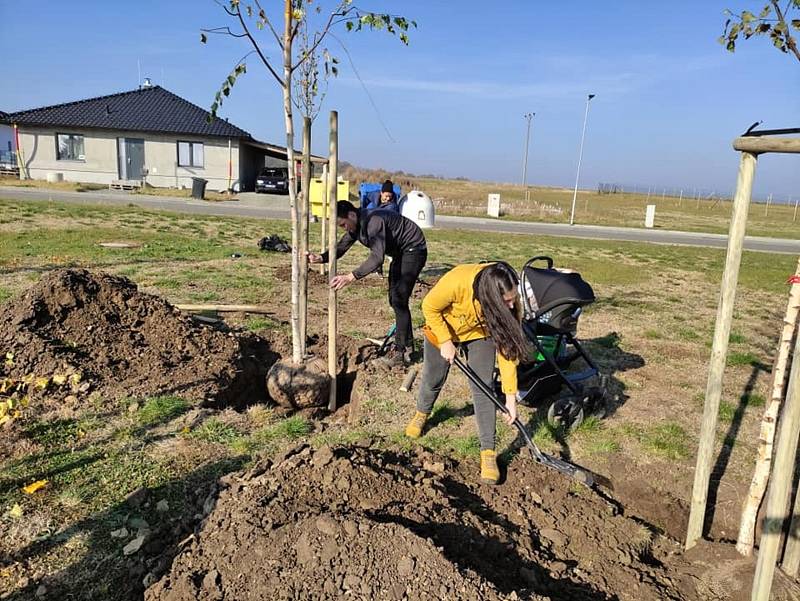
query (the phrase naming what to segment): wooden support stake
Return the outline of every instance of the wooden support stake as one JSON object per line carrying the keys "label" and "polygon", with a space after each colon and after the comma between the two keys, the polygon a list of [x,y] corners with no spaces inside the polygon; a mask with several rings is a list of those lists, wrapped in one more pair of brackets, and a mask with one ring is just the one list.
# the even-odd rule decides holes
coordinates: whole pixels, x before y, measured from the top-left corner
{"label": "wooden support stake", "polygon": [[[800,284],[791,284],[788,303],[772,376],[772,387],[771,396],[762,418],[757,459],[753,477],[743,508],[736,548],[739,553],[745,556],[750,556],[753,550],[755,525],[758,513],[770,476],[770,469],[772,465],[773,446],[776,426],[781,405],[784,397],[788,362],[797,324],[797,320],[800,307]],[[794,273],[800,276],[800,260]]]}
{"label": "wooden support stake", "polygon": [[733,205],[726,260],[722,282],[709,368],[704,408],[686,541],[686,549],[691,549],[702,535],[705,516],[709,481],[713,459],[717,421],[722,389],[722,382],[727,353],[744,237],[757,157],[749,153],[742,153],[737,181],[736,194]]}
{"label": "wooden support stake", "polygon": [[407,373],[399,389],[402,392],[407,392],[411,390],[417,374],[417,368],[412,367]]}
{"label": "wooden support stake", "polygon": [[[336,208],[338,177],[338,111],[330,111],[330,126],[328,185],[329,210],[328,217],[328,225],[329,277],[333,278],[337,274],[336,240],[336,233],[337,219]],[[328,319],[328,368],[330,379],[330,390],[328,407],[329,411],[335,411],[337,404],[336,392],[337,378],[337,334],[338,328],[337,317],[337,293],[333,288],[329,288]]]}
{"label": "wooden support stake", "polygon": [[793,222],[796,222],[798,207],[798,203],[800,203],[800,199],[799,199],[795,201],[795,205],[793,217]]}
{"label": "wooden support stake", "polygon": [[305,116],[303,120],[303,128],[302,132],[303,146],[301,181],[302,193],[300,203],[300,220],[299,235],[300,239],[299,262],[299,308],[300,347],[301,355],[304,359],[306,355],[307,321],[308,311],[308,264],[307,255],[309,248],[309,230],[311,165],[310,161],[311,145],[311,117]]}
{"label": "wooden support stake", "polygon": [[678,203],[678,206],[681,207],[682,203],[683,193],[683,189],[680,190],[680,195]]}
{"label": "wooden support stake", "polygon": [[262,305],[231,305],[209,304],[178,304],[174,306],[180,310],[190,312],[201,312],[205,311],[214,312],[239,312],[265,314],[272,314],[274,310]]}
{"label": "wooden support stake", "polygon": [[756,568],[751,597],[752,601],[768,601],[779,551],[781,533],[787,517],[785,513],[788,505],[792,485],[800,425],[800,336],[795,343],[784,410],[780,420],[773,472],[768,493]]}
{"label": "wooden support stake", "polygon": [[[328,216],[329,211],[328,204],[328,165],[324,164],[322,170],[322,202],[321,235],[321,252],[325,252],[327,249],[327,238]],[[320,273],[325,274],[327,270],[327,265],[323,263],[320,266]]]}

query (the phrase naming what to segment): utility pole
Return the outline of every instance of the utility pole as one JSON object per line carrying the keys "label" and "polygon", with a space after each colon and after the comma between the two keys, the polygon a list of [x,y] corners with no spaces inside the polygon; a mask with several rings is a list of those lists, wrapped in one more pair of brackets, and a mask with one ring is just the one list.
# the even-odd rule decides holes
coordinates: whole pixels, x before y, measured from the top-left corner
{"label": "utility pole", "polygon": [[535,113],[527,113],[523,116],[527,122],[527,127],[525,149],[523,167],[522,184],[524,191],[525,189],[526,200],[528,200],[527,182],[527,169],[529,145],[531,125],[532,119],[535,115]]}
{"label": "utility pole", "polygon": [[589,94],[587,97],[584,121],[579,152],[579,157],[577,169],[576,179],[573,197],[570,218],[570,225],[574,225],[574,220],[575,208],[580,172],[584,142],[589,110],[589,104],[591,99],[595,97],[595,94]]}

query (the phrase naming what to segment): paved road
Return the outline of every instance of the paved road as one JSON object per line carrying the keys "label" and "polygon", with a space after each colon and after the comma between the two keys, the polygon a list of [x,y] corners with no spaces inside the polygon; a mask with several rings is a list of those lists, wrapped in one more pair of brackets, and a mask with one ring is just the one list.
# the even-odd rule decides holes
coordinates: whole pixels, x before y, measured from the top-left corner
{"label": "paved road", "polygon": [[[89,204],[108,204],[124,206],[132,204],[146,208],[194,214],[200,214],[288,219],[289,215],[287,196],[240,194],[238,201],[209,202],[180,198],[140,195],[112,191],[74,192],[0,186],[0,198],[19,200],[47,200]],[[547,236],[643,242],[672,245],[684,245],[723,248],[727,247],[727,236],[720,234],[683,232],[666,230],[598,226],[506,221],[486,218],[450,216],[437,216],[436,221],[437,228],[498,232]],[[800,240],[757,237],[747,237],[744,244],[745,250],[775,253],[800,254]]]}

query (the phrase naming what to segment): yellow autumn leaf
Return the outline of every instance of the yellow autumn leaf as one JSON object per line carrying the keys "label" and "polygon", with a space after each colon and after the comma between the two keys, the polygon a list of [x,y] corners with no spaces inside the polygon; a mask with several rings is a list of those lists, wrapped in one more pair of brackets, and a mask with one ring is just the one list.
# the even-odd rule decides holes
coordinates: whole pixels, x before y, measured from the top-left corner
{"label": "yellow autumn leaf", "polygon": [[4,424],[9,421],[10,421],[10,417],[7,415],[4,415],[0,416],[0,426]]}
{"label": "yellow autumn leaf", "polygon": [[184,426],[181,430],[181,434],[187,434],[190,432],[190,428],[188,426]]}
{"label": "yellow autumn leaf", "polygon": [[49,378],[45,377],[38,377],[35,381],[35,387],[43,390],[46,389],[49,383]]}
{"label": "yellow autumn leaf", "polygon": [[34,493],[44,487],[48,482],[48,480],[37,480],[29,485],[22,488],[25,493],[30,495]]}
{"label": "yellow autumn leaf", "polygon": [[78,384],[81,380],[81,374],[79,373],[75,373],[71,375],[69,379],[72,384]]}
{"label": "yellow autumn leaf", "polygon": [[52,376],[52,382],[57,385],[62,385],[66,382],[67,378],[66,375],[60,374],[56,374]]}
{"label": "yellow autumn leaf", "polygon": [[19,504],[14,504],[8,513],[10,517],[17,519],[21,518],[23,514],[23,510]]}

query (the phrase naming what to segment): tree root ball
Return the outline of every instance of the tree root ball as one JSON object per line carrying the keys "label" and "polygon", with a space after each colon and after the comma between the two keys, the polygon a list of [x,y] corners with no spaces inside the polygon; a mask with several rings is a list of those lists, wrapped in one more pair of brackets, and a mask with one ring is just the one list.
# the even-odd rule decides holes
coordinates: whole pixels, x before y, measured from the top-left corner
{"label": "tree root ball", "polygon": [[298,365],[288,360],[276,362],[270,369],[267,375],[267,389],[271,397],[278,405],[289,408],[300,409],[327,405],[329,396],[330,378],[327,372],[327,364],[321,359],[317,358]]}

